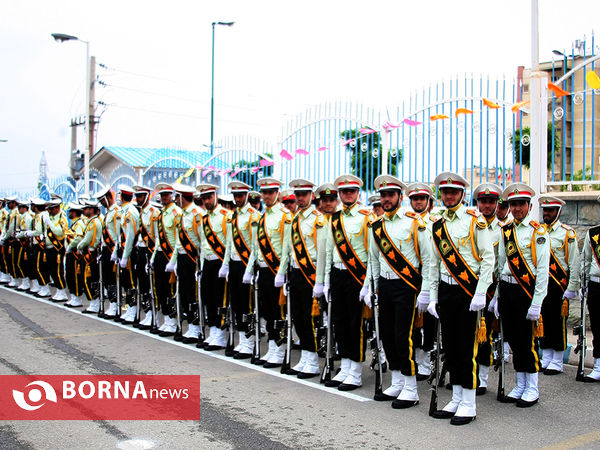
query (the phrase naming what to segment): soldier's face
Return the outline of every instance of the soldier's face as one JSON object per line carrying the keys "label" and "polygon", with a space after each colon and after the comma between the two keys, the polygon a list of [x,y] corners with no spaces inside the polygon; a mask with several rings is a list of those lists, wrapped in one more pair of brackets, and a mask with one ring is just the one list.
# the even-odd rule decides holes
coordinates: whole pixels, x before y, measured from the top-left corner
{"label": "soldier's face", "polygon": [[284,205],[290,212],[295,213],[297,209],[297,204],[296,200],[287,200],[283,202]]}
{"label": "soldier's face", "polygon": [[425,195],[414,195],[410,197],[410,203],[412,208],[415,212],[420,213],[421,213],[427,210],[429,200],[429,196]]}
{"label": "soldier's face", "polygon": [[136,194],[135,196],[137,205],[142,207],[145,206],[146,202],[146,201],[148,198],[148,194],[144,193],[142,194]]}
{"label": "soldier's face", "polygon": [[484,197],[477,200],[477,207],[484,217],[488,218],[493,217],[496,212],[497,206],[497,199],[488,197]]}
{"label": "soldier's face", "polygon": [[517,200],[519,199],[510,201],[509,205],[510,211],[513,216],[515,220],[520,221],[524,219],[527,215],[530,209],[530,205],[528,201],[524,200]]}
{"label": "soldier's face", "polygon": [[262,199],[267,207],[271,207],[276,203],[278,195],[278,190],[274,189],[262,189],[261,191],[261,195]]}
{"label": "soldier's face", "polygon": [[247,193],[234,193],[233,195],[235,206],[239,208],[243,207],[246,203],[247,199]]}
{"label": "soldier's face", "polygon": [[462,201],[463,195],[463,190],[455,188],[448,187],[448,188],[441,189],[441,195],[442,201],[446,207],[451,208],[455,207]]}
{"label": "soldier's face", "polygon": [[542,209],[542,213],[543,219],[545,224],[551,224],[555,221],[557,217],[559,212],[559,208],[557,207],[554,207],[550,208],[544,208]]}
{"label": "soldier's face", "polygon": [[497,216],[499,220],[503,220],[507,217],[508,213],[508,205],[505,203],[498,205],[497,214]]}
{"label": "soldier's face", "polygon": [[216,206],[216,193],[212,192],[214,193],[204,194],[201,196],[205,208],[212,211]]}
{"label": "soldier's face", "polygon": [[312,191],[295,191],[295,194],[298,206],[300,209],[304,209],[310,206],[312,199]]}
{"label": "soldier's face", "polygon": [[173,202],[172,197],[172,193],[168,192],[166,192],[160,194],[161,202],[164,206],[168,205]]}
{"label": "soldier's face", "polygon": [[92,216],[92,208],[89,208],[87,207],[83,209],[83,213],[87,218],[91,218]]}
{"label": "soldier's face", "polygon": [[378,205],[373,206],[373,213],[378,217],[382,216],[384,212],[384,210],[381,204],[376,204]]}
{"label": "soldier's face", "polygon": [[59,212],[61,207],[55,206],[50,208],[49,209],[48,211],[51,216],[56,216]]}
{"label": "soldier's face", "polygon": [[380,192],[380,197],[382,209],[386,212],[390,212],[396,209],[400,204],[402,197],[401,191],[393,190],[386,190]]}
{"label": "soldier's face", "polygon": [[347,189],[343,188],[339,190],[339,195],[341,200],[344,204],[345,205],[353,205],[357,201],[359,193],[359,189]]}
{"label": "soldier's face", "polygon": [[24,214],[28,209],[28,207],[26,206],[19,206],[19,212],[20,214]]}
{"label": "soldier's face", "polygon": [[326,214],[333,214],[335,211],[337,207],[338,201],[336,197],[322,197],[321,200],[321,211]]}

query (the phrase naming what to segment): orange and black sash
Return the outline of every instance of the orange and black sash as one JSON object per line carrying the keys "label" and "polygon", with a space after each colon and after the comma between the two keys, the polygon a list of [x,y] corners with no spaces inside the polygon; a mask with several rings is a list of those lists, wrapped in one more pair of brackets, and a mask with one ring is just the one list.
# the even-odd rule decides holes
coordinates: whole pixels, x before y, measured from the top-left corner
{"label": "orange and black sash", "polygon": [[[183,216],[182,218],[179,233],[179,240],[187,255],[193,262],[195,264],[197,263],[198,253],[197,248],[187,233],[183,225]],[[194,226],[197,225],[195,217],[194,218]]]}
{"label": "orange and black sash", "polygon": [[267,265],[273,274],[276,275],[280,264],[280,260],[277,254],[273,248],[271,241],[266,230],[266,213],[261,216],[258,225],[258,245],[264,260]]}
{"label": "orange and black sash", "polygon": [[209,216],[208,212],[202,219],[204,233],[208,243],[212,250],[222,262],[223,261],[225,252],[225,247],[220,240],[217,235],[212,228],[210,223]]}
{"label": "orange and black sash", "polygon": [[240,231],[238,227],[238,211],[234,211],[232,218],[232,235],[234,246],[241,260],[245,267],[248,263],[250,254],[250,250]]}
{"label": "orange and black sash", "polygon": [[563,267],[560,263],[553,250],[551,248],[550,252],[549,271],[550,278],[561,290],[564,293],[568,285],[568,280],[569,276],[567,271]]}
{"label": "orange and black sash", "polygon": [[502,227],[506,256],[510,270],[520,286],[530,299],[532,299],[535,291],[535,277],[531,271],[519,247],[516,237],[516,232],[514,222],[512,222]]}
{"label": "orange and black sash", "polygon": [[[140,217],[140,234],[147,247],[150,252],[154,252],[155,246],[155,241],[152,237],[148,230],[144,225],[142,220]],[[152,220],[151,222],[151,227],[152,225]]]}
{"label": "orange and black sash", "polygon": [[51,230],[47,230],[47,236],[53,246],[57,251],[61,251],[64,247],[64,240],[61,240],[57,238]]}
{"label": "orange and black sash", "polygon": [[600,226],[596,226],[589,229],[590,243],[594,257],[599,267],[600,265]]}
{"label": "orange and black sash", "polygon": [[[435,246],[447,270],[454,279],[469,296],[474,296],[479,278],[468,265],[454,244],[448,233],[444,217],[433,223],[432,228],[432,235]],[[489,291],[487,295],[490,299]]]}
{"label": "orange and black sash", "polygon": [[158,226],[159,244],[167,259],[167,261],[171,259],[173,253],[173,249],[166,235],[162,219],[163,217],[163,212],[160,212],[158,220]]}
{"label": "orange and black sash", "polygon": [[418,270],[412,265],[395,245],[392,240],[386,232],[383,219],[379,219],[373,223],[372,228],[374,235],[374,239],[381,253],[384,257],[387,263],[398,276],[412,289],[416,292],[419,292],[422,281],[422,277]]}
{"label": "orange and black sash", "polygon": [[343,221],[342,211],[337,211],[332,215],[331,222],[331,228],[334,241],[340,258],[355,280],[362,286],[366,277],[366,266],[358,257],[348,239],[345,232]]}
{"label": "orange and black sash", "polygon": [[316,278],[316,269],[308,252],[299,224],[300,214],[297,214],[292,223],[292,240],[295,258],[303,275],[312,288],[314,285]]}
{"label": "orange and black sash", "polygon": [[102,238],[105,245],[111,253],[113,252],[115,247],[115,243],[110,235],[108,231],[108,227],[104,225],[102,232]]}

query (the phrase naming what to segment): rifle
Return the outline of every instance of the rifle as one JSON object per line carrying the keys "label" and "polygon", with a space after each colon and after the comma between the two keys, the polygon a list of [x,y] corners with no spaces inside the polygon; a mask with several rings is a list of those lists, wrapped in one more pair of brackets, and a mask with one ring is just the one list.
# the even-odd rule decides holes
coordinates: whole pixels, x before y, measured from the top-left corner
{"label": "rifle", "polygon": [[332,310],[331,299],[328,292],[325,293],[325,298],[327,302],[327,334],[326,351],[325,364],[322,370],[320,379],[320,383],[324,383],[331,380],[331,375],[334,369],[334,360],[332,348],[332,319],[331,314]]}
{"label": "rifle", "polygon": [[579,354],[576,376],[576,381],[584,381],[585,375],[584,371],[585,369],[584,365],[587,346],[585,317],[586,319],[586,308],[588,292],[588,284],[587,275],[584,270],[581,281],[582,293],[580,315],[580,325],[574,327],[573,333],[577,336],[577,343],[573,353]]}
{"label": "rifle", "polygon": [[105,312],[104,303],[105,302],[104,295],[103,271],[102,252],[102,248],[100,248],[99,255],[99,306],[98,317],[103,317]]}
{"label": "rifle", "polygon": [[375,371],[375,398],[381,397],[383,392],[382,385],[383,364],[381,362],[380,358],[383,352],[382,344],[380,339],[379,324],[379,307],[377,295],[375,293],[375,286],[373,277],[371,276],[370,280],[371,288],[371,299],[373,314],[373,318],[375,330],[375,335],[372,339],[370,344],[372,353],[372,361],[370,365],[371,370]]}
{"label": "rifle", "polygon": [[438,318],[435,322],[435,331],[437,338],[437,344],[436,349],[432,351],[431,363],[432,367],[431,374],[428,380],[430,384],[431,396],[429,408],[429,416],[432,416],[437,409],[438,392],[438,388],[442,379],[441,372],[443,372],[443,367],[440,371],[440,367],[442,364],[441,357],[441,327]]}
{"label": "rifle", "polygon": [[499,327],[499,332],[498,337],[494,340],[494,371],[499,371],[498,383],[497,396],[497,400],[500,401],[505,398],[505,370],[504,349],[504,345],[503,326],[502,321],[499,317],[498,321]]}
{"label": "rifle", "polygon": [[154,295],[154,286],[152,269],[150,268],[150,264],[146,267],[149,277],[150,291],[151,299],[151,303],[152,319],[150,327],[150,332],[155,335],[158,331],[157,322],[157,314],[156,301]]}
{"label": "rifle", "polygon": [[205,339],[205,320],[204,307],[201,294],[201,277],[202,275],[200,254],[198,254],[197,259],[196,272],[197,292],[198,310],[198,314],[199,328],[200,330],[198,338],[198,344],[202,349],[202,345]]}
{"label": "rifle", "polygon": [[176,315],[177,323],[176,330],[174,336],[174,341],[179,341],[183,340],[182,333],[183,316],[183,312],[181,307],[180,290],[180,281],[177,276],[177,283],[175,299],[176,309]]}
{"label": "rifle", "polygon": [[[115,263],[116,267],[116,283],[117,293],[116,297],[117,303],[117,310],[114,319],[115,322],[121,322],[122,304],[121,292],[120,275],[121,270],[119,262],[119,258],[117,258],[117,262]],[[118,254],[120,252],[117,252],[117,256]],[[120,244],[115,244],[118,245]]]}
{"label": "rifle", "polygon": [[232,308],[231,301],[231,294],[227,280],[225,284],[227,304],[225,311],[220,312],[226,314],[226,319],[224,325],[227,326],[228,332],[228,338],[225,350],[225,356],[233,356],[235,352],[234,351],[235,342],[234,327],[234,321]]}
{"label": "rifle", "polygon": [[255,343],[254,348],[253,355],[251,359],[251,364],[257,364],[261,358],[260,353],[260,325],[259,302],[259,296],[258,281],[259,273],[258,266],[255,262],[255,273],[253,281],[254,312],[253,316],[254,324]]}
{"label": "rifle", "polygon": [[[136,277],[136,287],[134,293],[136,296],[136,312],[133,324],[133,326],[138,329],[141,315],[142,304],[141,295],[142,297],[140,286],[139,277]],[[130,263],[133,271],[135,267],[134,263],[131,260],[133,253],[133,251],[130,257]],[[136,252],[136,255],[140,254]],[[140,259],[137,256],[136,259]]]}
{"label": "rifle", "polygon": [[286,333],[286,351],[283,363],[282,362],[280,373],[285,374],[290,370],[291,366],[292,337],[292,327],[291,304],[290,281],[291,270],[289,265],[286,275],[286,283],[284,287],[287,293],[286,306],[287,311],[286,314],[286,319],[287,325],[285,335]]}

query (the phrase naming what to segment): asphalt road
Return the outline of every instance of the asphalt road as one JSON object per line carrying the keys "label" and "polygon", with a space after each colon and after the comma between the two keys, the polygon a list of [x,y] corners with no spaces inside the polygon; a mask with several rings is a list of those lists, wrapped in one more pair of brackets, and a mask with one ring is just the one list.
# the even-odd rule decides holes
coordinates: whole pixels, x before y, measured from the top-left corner
{"label": "asphalt road", "polygon": [[[490,393],[477,399],[478,419],[468,426],[456,427],[428,416],[429,386],[425,381],[419,384],[421,404],[408,410],[393,410],[389,404],[372,401],[374,376],[365,367],[362,388],[347,394],[323,387],[315,381],[280,375],[277,369],[271,370],[203,351],[121,325],[90,317],[57,305],[0,287],[0,374],[192,374],[201,376],[201,421],[0,421],[0,449],[161,448],[382,448],[514,448],[519,447],[600,448],[599,407],[600,385],[574,382],[575,366],[566,366],[564,374],[552,377],[540,376],[540,403],[529,410],[498,403],[495,399],[496,374],[490,374]],[[450,391],[441,388],[440,406],[450,399]],[[513,373],[509,369],[507,391],[512,387]],[[390,382],[386,373],[383,385]]]}

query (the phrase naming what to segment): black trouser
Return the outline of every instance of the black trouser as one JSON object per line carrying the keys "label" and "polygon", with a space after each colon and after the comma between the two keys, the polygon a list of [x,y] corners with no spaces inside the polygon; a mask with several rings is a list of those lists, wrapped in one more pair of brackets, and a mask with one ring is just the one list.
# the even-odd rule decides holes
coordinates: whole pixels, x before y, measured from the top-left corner
{"label": "black trouser", "polygon": [[16,268],[15,270],[17,278],[29,278],[29,268],[30,266],[29,261],[28,248],[25,243],[18,242],[16,249],[17,253],[16,260]]}
{"label": "black trouser", "polygon": [[415,361],[414,344],[412,338],[415,319],[416,293],[405,283],[401,280],[388,280],[384,278],[379,278],[379,327],[382,341],[388,363],[391,370],[400,370],[404,376],[416,376],[417,366]]}
{"label": "black trouser", "polygon": [[6,244],[1,246],[0,247],[0,272],[4,273],[8,273],[6,257],[6,253],[5,248],[6,248]]}
{"label": "black trouser", "polygon": [[[413,329],[413,333],[412,337],[414,346],[416,348],[421,348],[423,351],[428,352],[432,350],[436,339],[435,332],[435,324],[437,319],[427,312],[422,313],[422,327],[418,328],[414,325]],[[416,316],[414,321],[417,321],[418,316]]]}
{"label": "black trouser", "polygon": [[151,257],[152,253],[147,247],[138,246],[135,255],[131,260],[134,267],[134,275],[137,282],[137,288],[141,297],[141,305],[144,312],[148,312],[152,307],[152,295],[150,291],[150,274],[148,271],[147,267]]}
{"label": "black trouser", "polygon": [[535,373],[539,371],[539,360],[537,350],[538,345],[534,336],[535,322],[526,319],[528,310],[531,305],[531,301],[519,285],[500,281],[500,296],[498,302],[499,311],[503,326],[504,338],[509,344],[513,354],[513,364],[516,372],[520,372]]}
{"label": "black trouser", "polygon": [[348,358],[356,362],[363,362],[365,358],[366,337],[365,328],[365,323],[363,315],[363,303],[360,299],[360,294],[361,286],[354,278],[348,270],[342,270],[332,267],[330,275],[330,300],[332,304],[331,322],[335,331],[334,335],[340,357],[343,358]]}
{"label": "black trouser", "polygon": [[164,316],[174,317],[176,313],[175,305],[176,285],[173,274],[164,270],[169,261],[163,251],[157,251],[154,263],[154,278],[153,283],[155,292],[155,296]]}
{"label": "black trouser", "polygon": [[48,268],[49,273],[53,281],[54,285],[57,289],[66,289],[66,284],[64,272],[64,249],[59,251],[52,247],[46,249],[46,257]]}
{"label": "black trouser", "polygon": [[190,324],[199,325],[198,307],[198,292],[196,278],[196,274],[197,264],[186,254],[177,254],[177,271],[180,307],[182,316],[181,321],[186,320]]}
{"label": "black trouser", "polygon": [[482,312],[484,315],[486,326],[486,340],[482,343],[479,344],[477,356],[477,364],[484,366],[493,366],[493,336],[495,332],[493,328],[494,321],[496,320],[495,313],[488,311],[487,306]]}
{"label": "black trouser", "polygon": [[317,352],[317,347],[316,334],[312,310],[313,299],[312,294],[313,287],[305,278],[300,269],[291,269],[290,290],[288,301],[291,301],[291,309],[293,324],[300,341],[300,345],[301,349],[311,352]]}
{"label": "black trouser", "polygon": [[73,252],[66,254],[65,259],[65,274],[67,287],[68,287],[71,294],[78,296],[82,295],[84,286],[83,274],[82,267],[83,260],[78,260]]}
{"label": "black trouser", "polygon": [[[130,254],[125,268],[121,268],[119,263],[117,263],[119,274],[119,282],[121,291],[126,304],[130,306],[136,305],[136,298],[135,291],[137,288],[135,274],[135,265],[137,250],[134,245]],[[123,254],[123,250],[119,248],[118,252],[119,262]]]}
{"label": "black trouser", "polygon": [[40,286],[46,286],[49,282],[49,276],[47,260],[46,250],[41,248],[38,244],[33,247],[33,262],[35,265],[35,278],[38,282]]}
{"label": "black trouser", "polygon": [[[558,351],[562,351],[566,349],[567,341],[567,335],[566,322],[568,314],[564,318],[562,315],[563,295],[563,291],[554,280],[550,279],[548,283],[548,288],[547,295],[544,300],[542,305],[541,312],[543,322],[544,336],[539,340],[540,348],[545,349],[550,349]],[[563,299],[568,302],[568,299]]]}
{"label": "black trouser", "polygon": [[478,365],[476,361],[478,348],[477,341],[477,313],[469,310],[472,297],[466,294],[464,290],[458,285],[451,285],[440,281],[438,297],[438,310],[441,326],[443,347],[445,351],[445,360],[447,369],[450,374],[450,381],[452,385],[460,385],[466,389],[476,389],[478,380]]}
{"label": "black trouser", "polygon": [[16,275],[16,266],[18,255],[18,251],[17,247],[18,243],[13,239],[11,238],[8,243],[5,244],[6,248],[6,251],[8,255],[6,259],[7,263],[7,273],[14,278],[18,278]]}
{"label": "black trouser", "polygon": [[117,302],[116,275],[117,265],[111,260],[111,256],[112,252],[107,246],[103,246],[101,251],[102,267],[102,274],[103,288],[105,288],[107,294],[107,298],[109,302]]}
{"label": "black trouser", "polygon": [[592,330],[593,358],[600,358],[600,284],[589,280],[588,288],[587,303],[589,313],[591,332]]}
{"label": "black trouser", "polygon": [[253,300],[251,296],[251,292],[250,285],[242,283],[243,277],[246,267],[243,262],[232,260],[230,262],[230,269],[228,277],[228,288],[230,291],[231,304],[238,331],[248,331],[249,327],[249,324],[243,322],[243,316],[249,313],[253,308],[252,306]]}
{"label": "black trouser", "polygon": [[99,281],[100,277],[100,272],[97,257],[98,256],[97,251],[93,251],[88,258],[89,262],[83,261],[85,267],[84,272],[84,292],[88,300],[91,301],[95,299],[99,299],[100,293],[99,289],[100,289]]}
{"label": "black trouser", "polygon": [[282,288],[278,288],[274,286],[274,280],[275,276],[269,268],[259,268],[258,288],[259,302],[259,314],[265,319],[268,336],[268,340],[279,340],[281,331],[275,328],[275,321],[279,320],[283,320],[285,316],[282,305],[278,305]]}
{"label": "black trouser", "polygon": [[221,327],[222,317],[219,313],[219,307],[227,307],[225,295],[225,279],[217,277],[219,270],[222,264],[221,260],[204,260],[201,278],[201,290],[202,302],[206,312],[206,324],[210,327],[214,326]]}

